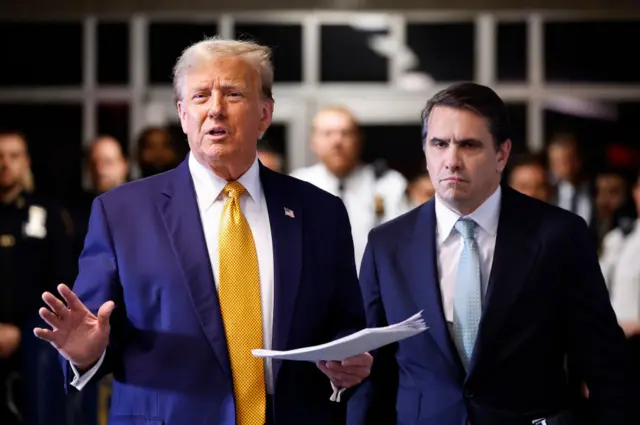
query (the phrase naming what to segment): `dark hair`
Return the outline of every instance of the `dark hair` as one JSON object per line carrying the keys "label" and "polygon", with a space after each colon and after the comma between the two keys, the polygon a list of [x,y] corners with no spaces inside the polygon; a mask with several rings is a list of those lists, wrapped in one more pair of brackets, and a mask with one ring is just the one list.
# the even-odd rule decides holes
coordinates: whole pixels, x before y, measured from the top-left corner
{"label": "dark hair", "polygon": [[280,155],[280,153],[275,149],[273,147],[269,142],[268,140],[264,139],[259,139],[257,143],[257,151],[260,152],[270,153]]}
{"label": "dark hair", "polygon": [[547,170],[547,166],[546,157],[541,153],[536,153],[524,152],[514,157],[513,161],[511,161],[507,167],[506,173],[511,179],[511,176],[515,170],[521,167],[539,167],[546,174]]}
{"label": "dark hair", "polygon": [[157,133],[161,133],[167,136],[171,143],[173,143],[170,131],[164,127],[158,126],[150,126],[143,129],[139,134],[137,140],[137,145],[138,153],[147,147],[147,145],[152,134]]}
{"label": "dark hair", "polygon": [[494,140],[496,149],[509,138],[509,119],[505,104],[502,100],[493,90],[488,87],[469,82],[452,85],[435,94],[427,103],[421,114],[422,122],[422,136],[423,146],[425,145],[427,136],[427,128],[429,117],[433,109],[437,106],[441,106],[469,110],[486,119],[489,125],[489,130]]}
{"label": "dark hair", "polygon": [[11,128],[0,128],[0,137],[16,136],[23,140],[26,144],[27,139],[26,134],[23,132],[19,130]]}
{"label": "dark hair", "polygon": [[511,170],[513,170],[519,167],[530,166],[537,166],[545,170],[546,170],[547,166],[545,158],[542,154],[531,153],[523,153],[515,157],[510,166]]}

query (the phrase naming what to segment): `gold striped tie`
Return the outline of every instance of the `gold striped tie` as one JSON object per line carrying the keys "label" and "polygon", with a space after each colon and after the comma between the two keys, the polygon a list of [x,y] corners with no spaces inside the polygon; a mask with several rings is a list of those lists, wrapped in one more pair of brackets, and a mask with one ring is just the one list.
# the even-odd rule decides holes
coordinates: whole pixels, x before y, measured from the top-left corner
{"label": "gold striped tie", "polygon": [[240,208],[240,197],[246,190],[239,182],[229,182],[223,190],[227,197],[223,209],[219,232],[219,298],[226,335],[233,377],[237,425],[263,425],[265,421],[266,399],[263,361],[251,355],[251,349],[263,347],[262,326],[261,297],[258,262],[256,250],[250,227]]}

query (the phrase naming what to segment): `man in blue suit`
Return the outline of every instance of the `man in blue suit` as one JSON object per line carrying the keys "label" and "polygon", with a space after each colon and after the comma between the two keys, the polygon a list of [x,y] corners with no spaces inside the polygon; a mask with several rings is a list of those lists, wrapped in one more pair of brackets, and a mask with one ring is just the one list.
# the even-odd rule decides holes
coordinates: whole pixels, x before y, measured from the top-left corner
{"label": "man in blue suit", "polygon": [[422,310],[429,329],[424,333],[376,351],[372,374],[356,391],[349,404],[349,424],[458,425],[516,425],[576,423],[580,381],[586,383],[590,391],[589,405],[593,423],[605,425],[638,423],[630,413],[636,394],[626,377],[628,371],[623,334],[616,321],[586,224],[580,217],[501,186],[501,176],[511,151],[507,114],[502,100],[489,88],[470,83],[451,86],[435,95],[423,110],[423,140],[428,170],[436,189],[436,198],[371,232],[360,274],[368,326],[387,325]]}
{"label": "man in blue suit", "polygon": [[350,392],[343,392],[368,376],[372,358],[367,353],[339,362],[320,363],[265,361],[252,356],[252,348],[287,350],[326,342],[362,328],[366,322],[356,273],[349,221],[341,200],[306,183],[262,167],[256,156],[257,141],[271,123],[274,103],[271,92],[273,76],[269,49],[253,43],[213,38],[187,48],[176,64],[174,80],[179,116],[191,150],[186,160],[172,171],[118,187],[95,199],[74,292],[62,284],[58,289],[67,306],[49,292],[42,297],[50,309],[42,308],[39,314],[53,329],[35,328],[35,335],[52,343],[62,355],[68,384],[80,390],[87,381],[111,372],[114,376],[109,424],[150,424],[275,425],[329,424],[340,420],[336,400],[344,405]]}

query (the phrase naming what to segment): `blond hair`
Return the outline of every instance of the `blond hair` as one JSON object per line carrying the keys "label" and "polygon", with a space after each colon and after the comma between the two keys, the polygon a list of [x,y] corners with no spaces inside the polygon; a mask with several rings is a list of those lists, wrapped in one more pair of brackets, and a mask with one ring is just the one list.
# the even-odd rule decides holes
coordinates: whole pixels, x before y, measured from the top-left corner
{"label": "blond hair", "polygon": [[237,57],[246,61],[256,69],[260,76],[263,96],[267,99],[273,100],[272,93],[274,74],[273,66],[271,60],[271,48],[249,41],[223,39],[215,36],[196,43],[185,49],[174,67],[173,74],[173,87],[176,101],[182,100],[182,92],[183,80],[189,70],[197,66],[204,61],[216,58],[231,57]]}

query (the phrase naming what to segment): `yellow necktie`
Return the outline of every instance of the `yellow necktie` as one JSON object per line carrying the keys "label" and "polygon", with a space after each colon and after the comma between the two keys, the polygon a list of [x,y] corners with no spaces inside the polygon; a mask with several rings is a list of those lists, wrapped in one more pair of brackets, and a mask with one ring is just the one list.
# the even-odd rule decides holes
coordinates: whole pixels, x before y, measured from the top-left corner
{"label": "yellow necktie", "polygon": [[240,208],[240,197],[246,190],[239,182],[229,182],[223,190],[227,197],[223,209],[219,232],[219,296],[221,309],[227,340],[233,378],[237,425],[263,425],[265,421],[266,400],[264,370],[263,360],[253,357],[250,350],[263,347],[262,326],[261,297],[258,262],[256,250],[250,227]]}

